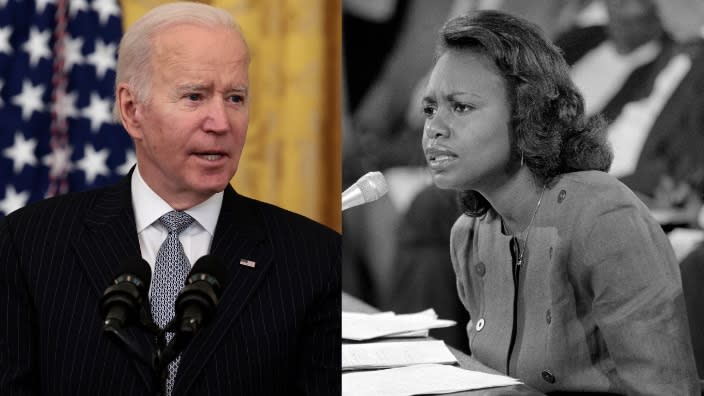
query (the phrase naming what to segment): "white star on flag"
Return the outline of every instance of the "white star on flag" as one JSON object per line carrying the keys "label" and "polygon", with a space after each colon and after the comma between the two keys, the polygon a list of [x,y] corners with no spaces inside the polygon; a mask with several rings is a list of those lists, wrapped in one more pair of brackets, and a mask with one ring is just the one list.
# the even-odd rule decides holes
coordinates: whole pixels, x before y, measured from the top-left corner
{"label": "white star on flag", "polygon": [[8,184],[6,187],[4,200],[0,201],[0,210],[6,215],[26,205],[30,195],[28,192],[17,192],[14,186]]}
{"label": "white star on flag", "polygon": [[52,54],[49,48],[49,41],[52,33],[48,30],[42,32],[33,27],[30,30],[29,40],[21,47],[29,54],[30,60],[30,66],[35,67],[41,58],[49,58]]}
{"label": "white star on flag", "polygon": [[102,40],[98,39],[95,43],[95,47],[94,52],[87,57],[87,63],[92,64],[96,70],[96,74],[100,79],[104,78],[106,72],[110,69],[114,69],[116,66],[115,54],[117,49],[117,45],[113,43],[109,44],[105,44]]}
{"label": "white star on flag", "polygon": [[25,165],[33,166],[37,166],[37,159],[35,155],[35,151],[37,143],[36,139],[26,139],[20,131],[16,132],[13,146],[8,147],[3,150],[3,155],[13,161],[13,172],[17,174],[20,173]]}
{"label": "white star on flag", "polygon": [[85,0],[71,0],[69,3],[69,14],[70,18],[75,18],[79,11],[88,12],[88,5]]}
{"label": "white star on flag", "polygon": [[83,117],[91,119],[91,131],[95,133],[99,131],[103,123],[112,123],[111,102],[109,99],[103,99],[96,93],[91,93],[90,105],[82,109]]}
{"label": "white star on flag", "polygon": [[134,150],[128,150],[126,153],[126,157],[125,162],[118,167],[116,168],[116,172],[121,175],[126,175],[130,170],[136,163],[136,156]]}
{"label": "white star on flag", "polygon": [[84,42],[82,37],[73,38],[69,36],[66,36],[64,51],[64,70],[70,71],[73,66],[77,64],[82,64],[84,61],[84,57],[82,53],[82,49]]}
{"label": "white star on flag", "polygon": [[92,7],[99,15],[99,20],[101,25],[105,25],[107,22],[110,16],[120,17],[120,9],[118,5],[115,0],[94,0]]}
{"label": "white star on flag", "polygon": [[64,120],[70,117],[75,119],[78,115],[78,111],[75,104],[77,99],[77,92],[71,92],[63,95],[57,95],[56,100],[56,105],[55,109],[58,119],[62,119]]}
{"label": "white star on flag", "polygon": [[57,2],[54,0],[35,0],[36,8],[36,10],[38,14],[42,14],[46,8],[47,4],[54,4]]}
{"label": "white star on flag", "polygon": [[84,171],[87,183],[92,184],[98,175],[109,176],[110,172],[106,164],[109,154],[109,150],[105,148],[96,152],[92,145],[86,144],[84,147],[84,157],[76,163],[76,168],[80,169]]}
{"label": "white star on flag", "polygon": [[42,158],[42,164],[50,168],[49,173],[50,177],[57,177],[61,175],[65,172],[69,172],[71,169],[71,164],[70,159],[73,151],[71,146],[67,146],[56,149]]}
{"label": "white star on flag", "polygon": [[12,47],[10,43],[10,37],[12,34],[12,26],[6,26],[1,28],[0,29],[0,53],[4,53],[10,55],[13,51]]}
{"label": "white star on flag", "polygon": [[24,80],[22,90],[20,94],[16,95],[12,98],[12,103],[22,108],[22,119],[26,121],[30,118],[33,112],[44,110],[44,105],[42,99],[44,92],[44,87],[40,85],[35,86],[28,80]]}

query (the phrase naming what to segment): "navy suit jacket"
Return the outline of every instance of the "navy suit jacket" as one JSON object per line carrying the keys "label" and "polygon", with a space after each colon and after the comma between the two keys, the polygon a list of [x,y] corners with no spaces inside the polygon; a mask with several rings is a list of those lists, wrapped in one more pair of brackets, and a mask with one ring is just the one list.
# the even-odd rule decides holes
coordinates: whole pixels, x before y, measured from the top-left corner
{"label": "navy suit jacket", "polygon": [[[291,394],[332,395],[340,393],[340,235],[304,217],[265,203],[241,196],[227,186],[210,253],[224,260],[226,267],[225,287],[214,317],[193,339],[182,355],[173,395],[268,395]],[[105,289],[121,271],[120,262],[126,257],[141,256],[131,201],[130,182],[128,177],[116,185],[92,191],[65,195],[25,207],[0,220],[0,395],[146,395],[156,393],[150,368],[137,361],[102,331],[98,301]],[[131,326],[127,334],[141,347],[151,351],[152,337],[137,326]],[[255,261],[254,267],[240,265],[240,259]]]}

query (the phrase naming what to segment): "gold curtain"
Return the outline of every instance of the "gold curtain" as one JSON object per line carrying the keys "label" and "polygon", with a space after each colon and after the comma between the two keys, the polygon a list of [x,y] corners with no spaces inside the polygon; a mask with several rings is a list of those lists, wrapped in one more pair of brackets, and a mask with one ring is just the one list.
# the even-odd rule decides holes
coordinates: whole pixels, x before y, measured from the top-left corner
{"label": "gold curtain", "polygon": [[[251,99],[250,118],[247,141],[238,171],[231,182],[238,192],[282,207],[309,217],[339,231],[341,227],[340,206],[341,178],[341,69],[341,0],[211,0],[203,2],[229,10],[242,28],[251,51],[250,84]],[[150,9],[169,0],[121,0],[125,28]]]}

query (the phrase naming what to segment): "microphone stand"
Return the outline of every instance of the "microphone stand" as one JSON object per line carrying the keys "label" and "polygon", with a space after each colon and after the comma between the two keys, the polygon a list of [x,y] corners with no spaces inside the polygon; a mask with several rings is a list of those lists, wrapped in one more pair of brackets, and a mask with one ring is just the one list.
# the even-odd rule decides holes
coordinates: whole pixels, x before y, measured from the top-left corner
{"label": "microphone stand", "polygon": [[128,338],[123,329],[107,324],[106,323],[103,330],[118,343],[125,346],[129,355],[136,359],[140,362],[150,367],[150,363],[146,353],[138,346]]}
{"label": "microphone stand", "polygon": [[[126,329],[118,322],[108,319],[103,324],[103,331],[117,343],[122,345],[126,348],[128,355],[134,358],[139,362],[151,369],[154,388],[159,390],[155,395],[160,396],[165,394],[154,368],[153,357],[150,360],[150,355],[153,355],[157,352],[147,353],[126,334]],[[153,321],[150,314],[144,309],[140,309],[140,319],[138,323],[142,329],[157,339],[157,345],[159,342],[159,338],[163,339],[163,334],[161,334],[161,330]]]}
{"label": "microphone stand", "polygon": [[[177,315],[164,329],[159,331],[157,337],[157,349],[153,352],[152,359],[152,367],[158,382],[159,389],[161,389],[162,394],[166,394],[166,383],[168,376],[168,365],[183,352],[194,336],[199,328],[186,323],[182,323],[179,329],[178,323],[180,319]],[[170,341],[166,343],[166,332],[171,332],[175,334]]]}

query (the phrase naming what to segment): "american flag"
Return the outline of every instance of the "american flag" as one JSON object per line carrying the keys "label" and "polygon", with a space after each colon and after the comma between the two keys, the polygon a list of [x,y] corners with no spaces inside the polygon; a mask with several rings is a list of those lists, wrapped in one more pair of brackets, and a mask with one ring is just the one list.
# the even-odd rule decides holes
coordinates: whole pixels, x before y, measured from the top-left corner
{"label": "american flag", "polygon": [[112,183],[126,173],[135,162],[131,141],[121,125],[113,121],[111,114],[118,43],[122,32],[121,11],[117,0],[0,0],[0,217],[34,201],[70,191],[78,191]]}

